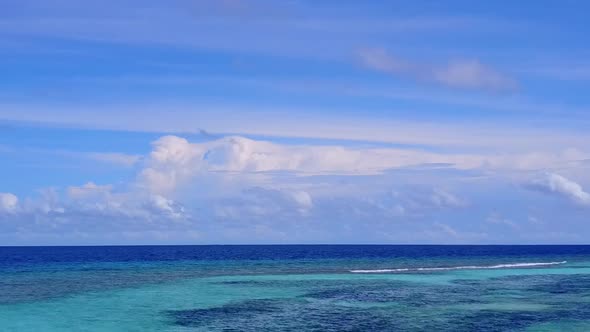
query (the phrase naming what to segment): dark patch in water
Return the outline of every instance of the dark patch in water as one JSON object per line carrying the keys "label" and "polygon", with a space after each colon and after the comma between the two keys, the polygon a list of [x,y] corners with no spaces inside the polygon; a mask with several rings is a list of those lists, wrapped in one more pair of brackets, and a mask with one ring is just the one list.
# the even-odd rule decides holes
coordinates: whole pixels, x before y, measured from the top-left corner
{"label": "dark patch in water", "polygon": [[449,304],[466,303],[477,302],[471,296],[474,292],[474,288],[467,286],[461,287],[453,285],[445,286],[438,286],[420,285],[404,283],[395,284],[389,283],[377,283],[379,284],[369,285],[350,286],[317,291],[309,293],[303,296],[307,298],[358,302],[377,303],[387,303],[392,302],[414,307]]}
{"label": "dark patch in water", "polygon": [[209,324],[215,321],[223,321],[239,319],[261,314],[267,314],[278,310],[273,300],[250,300],[247,301],[232,303],[219,307],[203,309],[177,310],[167,312],[167,314],[173,318],[175,325],[186,326],[200,326]]}
{"label": "dark patch in water", "polygon": [[590,275],[573,275],[571,276],[555,276],[551,282],[543,283],[532,288],[532,290],[541,291],[550,293],[555,294],[573,294],[590,293]]}
{"label": "dark patch in water", "polygon": [[493,332],[522,330],[534,324],[538,324],[566,320],[587,320],[590,313],[590,307],[586,305],[572,307],[568,310],[558,309],[560,310],[546,310],[526,312],[512,311],[505,311],[483,310],[471,315],[458,316],[449,322],[450,325],[455,326],[457,331],[478,331]]}
{"label": "dark patch in water", "polygon": [[401,326],[386,316],[370,310],[356,310],[349,308],[329,307],[319,307],[315,304],[307,301],[293,300],[256,300],[234,303],[215,308],[173,311],[167,313],[172,317],[174,325],[186,327],[204,327],[208,330],[229,331],[378,331],[397,330]]}
{"label": "dark patch in water", "polygon": [[474,331],[493,332],[522,330],[534,324],[567,319],[587,319],[590,312],[590,308],[584,307],[566,312],[562,310],[531,312],[511,312],[488,310],[474,312],[454,312],[441,319],[440,313],[433,311],[381,308],[352,308],[292,299],[290,300],[268,300],[246,301],[209,309],[188,310],[168,312],[173,318],[173,325],[188,327],[200,327],[210,331],[354,331]]}
{"label": "dark patch in water", "polygon": [[[575,302],[580,296],[589,295],[590,277],[579,275],[571,276],[514,276],[480,280],[461,280],[448,285],[435,285],[374,280],[361,282],[321,281],[308,281],[306,287],[311,290],[306,294],[296,298],[269,300],[253,300],[233,303],[215,308],[167,312],[176,326],[199,327],[211,331],[482,331],[486,332],[519,331],[536,324],[566,320],[587,320],[590,316],[590,303]],[[477,309],[506,302],[507,307],[512,300],[516,302],[514,310]],[[537,310],[527,309],[526,304],[543,306]],[[468,305],[463,309],[450,307],[458,304]],[[525,304],[524,310],[518,311],[518,303]],[[469,304],[475,305],[471,310]],[[295,282],[301,286],[303,282]],[[378,304],[392,304],[383,306]]]}
{"label": "dark patch in water", "polygon": [[522,312],[507,312],[499,311],[485,310],[475,314],[466,316],[459,317],[449,322],[451,326],[455,326],[460,331],[473,331],[490,332],[511,331],[524,329],[529,326],[535,323],[540,323],[546,320],[536,313]]}

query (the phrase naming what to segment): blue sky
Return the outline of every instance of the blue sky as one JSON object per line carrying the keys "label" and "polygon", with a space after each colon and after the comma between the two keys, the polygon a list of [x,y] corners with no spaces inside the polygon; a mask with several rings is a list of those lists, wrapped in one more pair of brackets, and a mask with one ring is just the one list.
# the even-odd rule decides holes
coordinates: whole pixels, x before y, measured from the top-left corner
{"label": "blue sky", "polygon": [[590,5],[579,1],[445,1],[259,1],[255,0],[193,1],[104,1],[91,3],[68,0],[50,1],[2,1],[0,13],[0,194],[0,245],[91,244],[311,243],[586,243],[590,230],[590,93],[590,52],[587,17]]}

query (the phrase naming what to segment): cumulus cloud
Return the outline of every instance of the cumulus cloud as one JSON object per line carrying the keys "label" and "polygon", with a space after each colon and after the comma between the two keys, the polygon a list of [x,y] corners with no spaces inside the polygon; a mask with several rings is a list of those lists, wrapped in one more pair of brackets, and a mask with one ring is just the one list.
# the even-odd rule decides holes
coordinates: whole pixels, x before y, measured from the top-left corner
{"label": "cumulus cloud", "polygon": [[127,191],[115,192],[112,185],[98,185],[90,182],[81,186],[73,186],[68,188],[67,193],[68,199],[64,199],[60,202],[64,207],[64,211],[72,215],[80,214],[87,215],[94,215],[119,219],[120,220],[176,220],[189,217],[183,206],[171,199],[158,195],[147,195],[139,191]]}
{"label": "cumulus cloud", "polygon": [[565,198],[575,203],[583,206],[590,207],[590,194],[583,189],[581,185],[558,174],[552,173],[547,173],[542,176],[534,179],[525,184],[525,188]]}
{"label": "cumulus cloud", "polygon": [[9,193],[0,193],[0,213],[13,213],[17,211],[19,201],[17,196],[13,194]]}
{"label": "cumulus cloud", "polygon": [[158,213],[164,215],[173,219],[181,219],[187,216],[184,207],[178,203],[173,200],[164,197],[159,195],[152,195],[150,201],[151,204],[147,205]]}
{"label": "cumulus cloud", "polygon": [[172,192],[179,186],[196,176],[208,173],[239,173],[292,172],[302,175],[317,175],[321,174],[342,175],[358,175],[377,174],[392,168],[435,163],[449,163],[458,168],[474,168],[489,164],[489,160],[476,155],[442,154],[416,150],[385,148],[347,148],[339,146],[306,146],[278,144],[235,136],[224,137],[216,140],[199,143],[192,143],[183,138],[175,136],[164,136],[153,143],[154,148],[146,162],[146,166],[140,173],[140,185],[146,188],[152,193],[165,194]]}
{"label": "cumulus cloud", "polygon": [[[318,206],[318,197],[343,196],[328,187],[323,187],[315,180],[322,176],[340,177],[384,175],[391,170],[433,164],[465,170],[511,167],[521,169],[546,166],[555,160],[562,160],[561,155],[550,156],[528,155],[516,157],[467,154],[437,153],[414,149],[357,147],[348,147],[332,145],[298,145],[280,144],[237,136],[231,136],[200,142],[191,142],[179,136],[164,136],[152,143],[153,149],[143,160],[136,181],[116,190],[112,185],[99,185],[92,182],[66,188],[64,197],[51,190],[44,192],[42,199],[27,204],[26,211],[35,211],[44,216],[100,216],[124,220],[181,220],[191,215],[177,198],[195,200],[191,193],[200,192],[199,200],[216,197],[221,204],[215,203],[215,214],[228,216],[288,214],[305,217]],[[426,211],[459,208],[467,205],[465,200],[441,188],[408,192],[398,197],[396,193],[384,196],[376,193],[386,187],[374,185],[372,191],[356,199],[350,212],[362,215],[380,214],[393,217],[422,215]],[[18,210],[18,198],[4,193],[1,209],[5,212]],[[556,192],[566,192],[569,187],[556,185],[554,180],[545,186]],[[570,196],[583,203],[587,194],[580,189]],[[580,158],[586,155],[569,151],[565,157]],[[354,196],[359,188],[346,188],[349,195]],[[289,176],[292,186],[278,177]],[[241,193],[238,199],[231,193]],[[323,205],[326,200],[319,199]]]}
{"label": "cumulus cloud", "polygon": [[430,65],[423,63],[409,61],[393,56],[383,49],[366,49],[359,52],[361,63],[368,68],[374,70],[396,75],[401,75],[418,80],[437,83],[446,86],[456,88],[476,89],[498,91],[515,89],[517,86],[514,80],[481,63],[476,60],[470,60],[452,61],[445,65],[439,66]]}
{"label": "cumulus cloud", "polygon": [[2,226],[6,231],[53,232],[65,231],[70,232],[81,229],[85,231],[108,232],[138,228],[146,230],[170,227],[172,223],[193,221],[191,214],[177,201],[157,195],[152,195],[133,190],[116,191],[112,185],[100,185],[90,182],[80,186],[71,186],[63,190],[55,189],[49,189],[41,190],[39,196],[29,197],[21,204],[15,195],[7,193],[0,193],[0,214],[6,222]]}
{"label": "cumulus cloud", "polygon": [[[511,170],[535,170],[570,160],[576,160],[587,157],[587,154],[569,149],[561,153],[531,153],[508,155],[493,154],[439,153],[416,149],[362,147],[357,148],[334,145],[296,145],[282,144],[236,136],[230,136],[208,141],[195,143],[177,136],[164,136],[152,143],[153,149],[144,162],[144,167],[139,173],[138,185],[153,194],[169,195],[180,187],[187,186],[196,178],[210,177],[222,174],[225,179],[240,177],[245,180],[247,174],[252,179],[279,172],[287,172],[301,176],[332,175],[373,175],[382,174],[388,170],[423,165],[443,164],[449,167],[462,170],[474,169]],[[453,197],[445,196],[444,192],[433,193],[432,199],[441,203],[453,203]]]}
{"label": "cumulus cloud", "polygon": [[160,138],[152,143],[153,149],[147,161],[147,166],[140,172],[140,185],[146,187],[151,193],[167,193],[176,188],[178,184],[189,178],[199,170],[200,166],[200,161],[203,157],[206,151],[204,147],[189,142],[183,138],[175,136],[165,136]]}
{"label": "cumulus cloud", "polygon": [[[440,174],[483,174],[494,167],[534,167],[553,162],[551,157],[526,157],[522,163],[506,157],[431,152],[415,149],[282,144],[234,136],[195,142],[176,136],[164,136],[152,143],[153,151],[141,159],[136,180],[129,183],[113,185],[90,182],[82,185],[43,191],[39,197],[21,200],[11,194],[0,194],[0,213],[4,222],[0,226],[9,231],[31,230],[53,232],[77,230],[90,233],[101,231],[118,232],[159,231],[173,227],[175,231],[188,230],[202,232],[203,228],[223,233],[227,225],[239,230],[238,236],[262,230],[288,234],[299,231],[303,221],[320,233],[342,227],[343,231],[363,229],[362,223],[372,223],[371,231],[390,232],[391,222],[426,220],[434,216],[443,218],[471,205],[453,183],[441,179]],[[532,182],[530,188],[563,195],[582,204],[590,204],[589,195],[578,185],[556,175]],[[569,150],[567,157],[580,158],[585,155]],[[214,223],[200,223],[199,220],[218,220],[218,226]],[[447,228],[439,228],[438,232],[453,234]],[[437,164],[437,168],[417,167]],[[490,219],[487,224],[501,222]]]}

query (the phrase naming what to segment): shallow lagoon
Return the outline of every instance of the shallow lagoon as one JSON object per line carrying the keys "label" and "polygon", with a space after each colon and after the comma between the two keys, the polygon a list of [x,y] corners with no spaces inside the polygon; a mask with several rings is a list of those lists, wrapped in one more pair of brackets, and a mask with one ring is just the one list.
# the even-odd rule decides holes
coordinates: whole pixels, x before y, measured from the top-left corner
{"label": "shallow lagoon", "polygon": [[[454,247],[435,246],[192,246],[188,247],[99,247],[46,249],[40,258],[32,248],[0,248],[0,326],[3,331],[255,331],[411,331],[426,330],[449,331],[585,331],[590,324],[590,247],[580,246],[497,246]],[[406,269],[411,271],[376,273],[351,273],[352,270]],[[557,263],[523,268],[523,263]],[[515,267],[488,268],[512,263]],[[423,271],[423,267],[450,268]],[[468,269],[455,269],[461,266],[476,266]]]}

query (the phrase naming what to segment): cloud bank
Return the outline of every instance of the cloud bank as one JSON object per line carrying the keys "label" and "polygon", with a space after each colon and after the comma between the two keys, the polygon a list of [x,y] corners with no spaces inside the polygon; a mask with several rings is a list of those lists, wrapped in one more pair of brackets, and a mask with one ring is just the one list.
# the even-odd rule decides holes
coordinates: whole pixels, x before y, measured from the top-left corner
{"label": "cloud bank", "polygon": [[[41,190],[37,196],[19,197],[10,193],[0,193],[0,229],[15,238],[31,235],[54,238],[59,232],[111,238],[124,234],[141,239],[143,234],[176,238],[184,232],[200,239],[214,239],[221,242],[241,242],[346,241],[365,239],[373,241],[401,241],[408,232],[420,242],[470,241],[476,239],[495,239],[487,234],[488,228],[502,232],[516,227],[498,227],[523,224],[518,218],[486,219],[493,211],[484,211],[477,196],[501,183],[508,186],[510,182],[541,168],[580,158],[583,153],[569,151],[559,154],[492,155],[433,152],[418,149],[365,146],[311,145],[280,143],[237,136],[211,138],[194,142],[179,136],[167,135],[153,141],[151,152],[134,160],[135,175],[129,183],[99,184],[91,182],[81,185]],[[590,206],[590,196],[579,184],[560,175],[549,173],[526,183],[525,188],[563,198],[582,206]],[[479,222],[472,225],[466,222],[480,213]],[[464,220],[457,225],[454,220]]]}

